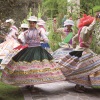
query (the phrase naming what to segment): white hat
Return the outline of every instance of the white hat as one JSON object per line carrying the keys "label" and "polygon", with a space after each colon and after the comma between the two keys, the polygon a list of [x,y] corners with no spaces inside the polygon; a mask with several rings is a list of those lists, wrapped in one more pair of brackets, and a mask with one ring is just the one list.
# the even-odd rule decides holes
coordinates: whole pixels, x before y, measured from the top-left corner
{"label": "white hat", "polygon": [[35,16],[31,16],[26,20],[31,21],[36,21],[37,23],[37,17]]}
{"label": "white hat", "polygon": [[8,19],[7,18],[6,23],[10,22],[8,23],[14,24],[16,22],[12,19]]}
{"label": "white hat", "polygon": [[74,23],[72,20],[68,19],[64,22],[64,26],[68,25],[72,25],[73,27]]}
{"label": "white hat", "polygon": [[29,28],[28,24],[23,23],[22,25],[21,23],[21,28]]}
{"label": "white hat", "polygon": [[46,22],[44,20],[40,19],[38,19],[37,24],[39,25],[43,25],[44,26]]}

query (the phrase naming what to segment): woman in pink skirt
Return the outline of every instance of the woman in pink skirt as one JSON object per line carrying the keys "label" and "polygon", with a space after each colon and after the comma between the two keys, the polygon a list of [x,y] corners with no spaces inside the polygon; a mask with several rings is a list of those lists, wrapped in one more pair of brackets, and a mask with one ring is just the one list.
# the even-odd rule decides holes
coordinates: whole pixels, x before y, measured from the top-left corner
{"label": "woman in pink skirt", "polygon": [[59,81],[64,80],[65,80],[65,78],[60,69],[60,66],[56,64],[53,60],[53,58],[45,49],[41,47],[40,41],[41,35],[45,42],[46,41],[47,43],[48,39],[46,38],[45,38],[44,34],[41,34],[39,30],[36,28],[37,18],[38,17],[32,16],[28,19],[29,23],[29,29],[25,31],[23,37],[24,35],[25,41],[23,42],[29,46],[27,47],[22,50],[12,58],[12,60],[6,65],[1,78],[4,83],[13,85],[24,86],[30,87],[31,85],[42,84],[46,83]]}

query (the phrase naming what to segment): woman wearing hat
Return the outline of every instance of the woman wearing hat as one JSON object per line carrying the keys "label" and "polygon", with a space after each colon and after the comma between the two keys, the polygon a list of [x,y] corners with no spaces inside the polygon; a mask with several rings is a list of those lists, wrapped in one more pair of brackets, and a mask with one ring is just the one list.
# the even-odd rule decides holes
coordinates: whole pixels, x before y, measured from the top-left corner
{"label": "woman wearing hat", "polygon": [[28,24],[24,23],[22,24],[21,25],[20,29],[21,29],[20,33],[18,37],[18,41],[23,44],[25,40],[24,36],[23,36],[25,31],[27,31],[29,27]]}
{"label": "woman wearing hat", "polygon": [[[48,34],[48,33],[45,28],[45,21],[41,19],[38,19],[37,26],[38,24],[38,29],[40,30],[41,34],[44,34],[47,39],[48,37],[47,38]],[[49,52],[52,52],[52,50],[51,50],[49,45],[48,42],[43,41],[42,37],[41,39],[41,46]],[[48,39],[48,41],[49,41],[49,40]]]}
{"label": "woman wearing hat", "polygon": [[0,44],[0,56],[1,62],[3,58],[4,59],[6,55],[10,53],[10,51],[14,50],[12,49],[18,46],[19,45],[20,45],[18,41],[17,40],[18,29],[14,24],[14,20],[13,19],[9,19],[7,20],[6,21],[6,26],[8,29],[8,33],[6,33],[5,40],[4,42]]}
{"label": "woman wearing hat", "polygon": [[62,33],[62,42],[60,43],[59,44],[61,48],[57,50],[53,53],[53,56],[57,62],[72,50],[72,43],[73,31],[72,26],[74,26],[74,22],[72,20],[68,19],[64,22],[64,28],[59,28],[54,30],[58,33]]}
{"label": "woman wearing hat", "polygon": [[43,84],[45,83],[58,81],[66,79],[65,78],[62,74],[59,67],[56,63],[53,62],[53,58],[46,50],[41,47],[40,40],[41,36],[44,40],[44,41],[48,42],[48,39],[42,33],[40,36],[40,31],[36,28],[37,18],[38,17],[32,16],[28,19],[29,23],[29,28],[28,30],[24,32],[25,44],[26,44],[29,46],[19,52],[17,55],[15,55],[5,68],[2,74],[2,78],[1,78],[4,83],[15,85],[21,85],[25,86],[30,87],[29,85]]}
{"label": "woman wearing hat", "polygon": [[72,20],[68,19],[64,22],[64,27],[66,28],[62,28],[54,29],[57,33],[62,33],[62,40],[64,43],[68,43],[68,44],[72,45],[72,34],[69,40],[67,41],[65,41],[65,39],[68,35],[69,38],[70,35],[69,34],[73,32],[72,26],[74,26],[74,22]]}
{"label": "woman wearing hat", "polygon": [[90,45],[92,40],[92,33],[95,27],[95,24],[97,20],[98,22],[98,17],[94,18],[90,16],[84,15],[84,17],[80,19],[79,28],[78,35],[77,33],[75,37],[73,37],[73,42],[71,42],[75,45],[76,45],[76,41],[78,38],[79,42],[79,45],[71,52],[62,59],[59,63],[62,67],[63,65],[62,71],[66,77],[67,80],[76,84],[78,85],[75,86],[75,90],[79,92],[84,92],[85,90],[84,86],[87,87],[100,88],[100,55],[97,55],[92,52],[89,48]]}

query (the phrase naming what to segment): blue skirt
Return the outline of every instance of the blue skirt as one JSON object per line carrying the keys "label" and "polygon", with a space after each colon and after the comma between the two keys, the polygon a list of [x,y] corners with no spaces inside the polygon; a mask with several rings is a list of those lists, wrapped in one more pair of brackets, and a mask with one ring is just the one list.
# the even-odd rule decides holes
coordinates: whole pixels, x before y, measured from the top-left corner
{"label": "blue skirt", "polygon": [[48,43],[41,43],[41,46],[44,48],[50,48],[50,47]]}

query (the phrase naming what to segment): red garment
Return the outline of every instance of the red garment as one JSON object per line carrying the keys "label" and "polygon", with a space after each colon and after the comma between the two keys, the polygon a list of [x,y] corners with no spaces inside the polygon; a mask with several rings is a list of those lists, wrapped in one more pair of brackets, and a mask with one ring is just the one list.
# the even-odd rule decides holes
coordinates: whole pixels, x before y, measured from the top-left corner
{"label": "red garment", "polygon": [[24,49],[28,47],[28,45],[20,45],[17,47],[13,49],[18,50]]}
{"label": "red garment", "polygon": [[80,20],[78,27],[80,28],[81,27],[90,25],[93,21],[94,19],[95,18],[89,15],[87,16],[85,13],[82,18]]}

